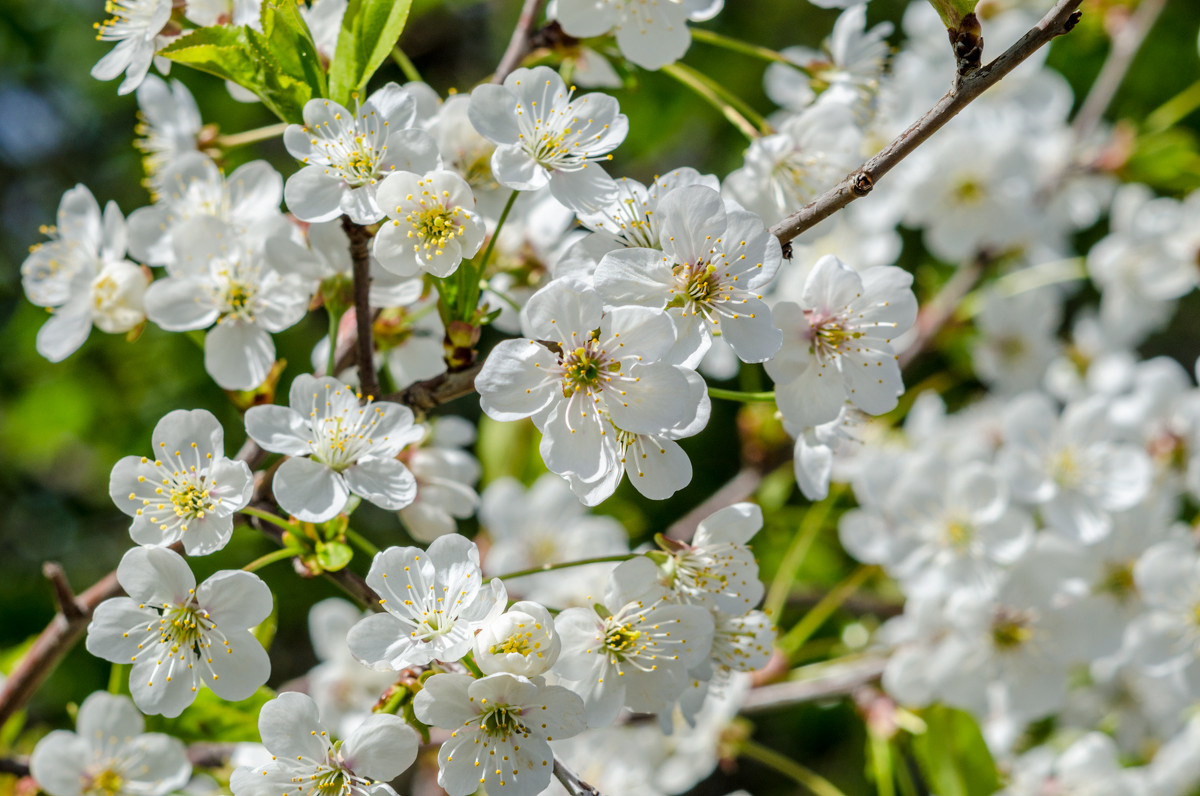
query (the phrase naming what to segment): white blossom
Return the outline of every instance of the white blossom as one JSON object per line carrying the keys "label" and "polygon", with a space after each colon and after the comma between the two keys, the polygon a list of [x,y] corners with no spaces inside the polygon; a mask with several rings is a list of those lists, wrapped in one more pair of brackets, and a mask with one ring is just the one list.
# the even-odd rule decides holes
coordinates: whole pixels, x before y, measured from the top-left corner
{"label": "white blossom", "polygon": [[154,428],[152,457],[127,456],[115,464],[110,478],[109,493],[118,508],[135,519],[129,529],[133,540],[142,545],[165,546],[181,540],[188,555],[203,555],[217,551],[227,544],[233,532],[233,515],[248,504],[253,492],[254,479],[246,462],[229,460],[224,454],[224,431],[217,419],[205,410],[176,410],[164,416]]}
{"label": "white blossom", "polygon": [[507,673],[531,678],[544,674],[556,662],[560,649],[560,641],[554,629],[554,619],[546,608],[534,602],[518,601],[504,613],[490,619],[474,638],[474,657],[476,663],[485,674]]}
{"label": "white blossom", "polygon": [[472,542],[456,533],[436,538],[427,549],[390,547],[375,556],[366,580],[381,598],[380,603],[385,612],[366,617],[353,627],[348,637],[349,650],[364,664],[378,670],[401,670],[409,666],[428,664],[433,660],[457,661],[470,650],[475,632],[504,610],[507,595],[500,580],[484,583],[480,570],[478,550]]}
{"label": "white blossom", "polygon": [[615,183],[599,165],[627,137],[628,121],[612,96],[591,92],[575,99],[555,70],[542,67],[516,69],[505,78],[503,85],[482,84],[472,91],[469,118],[475,129],[498,145],[491,158],[492,173],[500,184],[518,191],[536,190],[548,185],[554,197],[568,208],[581,213],[606,204],[616,193]]}
{"label": "white blossom", "polygon": [[604,35],[613,30],[622,55],[632,62],[646,69],[657,70],[680,59],[689,47],[691,38],[687,25],[688,20],[700,21],[710,19],[722,9],[724,0],[669,0],[665,2],[647,2],[643,0],[556,0],[553,16],[572,37],[585,38]]}
{"label": "white blossom", "polygon": [[484,241],[484,224],[474,211],[475,200],[470,188],[464,180],[453,172],[438,170],[422,175],[400,170],[386,177],[378,189],[377,200],[382,212],[388,217],[374,238],[373,251],[382,266],[395,274],[407,277],[427,273],[437,277],[446,277],[455,272],[463,259],[473,257]]}
{"label": "white blossom", "polygon": [[114,16],[96,25],[98,41],[117,42],[112,50],[93,66],[91,76],[102,81],[111,80],[124,73],[125,77],[118,89],[118,94],[124,95],[133,91],[143,82],[154,59],[155,53],[166,41],[161,35],[170,18],[172,7],[170,0],[114,0],[106,6],[106,11]]}
{"label": "white blossom", "polygon": [[283,509],[306,522],[326,522],[343,510],[352,492],[385,509],[398,510],[414,501],[417,486],[410,470],[395,458],[408,444],[418,441],[424,432],[414,424],[412,411],[399,403],[370,401],[360,405],[360,396],[351,388],[331,377],[318,378],[305,374],[294,379],[289,394],[289,407],[273,405],[252,407],[245,415],[247,434],[266,450],[286,454],[289,458],[277,469],[273,482],[274,495]]}
{"label": "white blossom", "polygon": [[163,189],[160,179],[161,173],[185,153],[197,151],[198,139],[202,130],[202,120],[196,101],[186,87],[177,80],[167,81],[149,74],[137,90],[139,124],[135,129],[139,136],[134,146],[144,153],[143,163],[149,181],[156,192]]}
{"label": "white blossom", "polygon": [[192,771],[184,746],[179,740],[164,734],[144,732],[144,720],[127,697],[95,691],[79,707],[76,719],[76,731],[54,730],[39,740],[30,758],[31,773],[41,790],[52,796],[165,796],[180,789],[187,783]]}
{"label": "white blossom", "polygon": [[184,558],[166,548],[137,547],[126,552],[117,570],[117,580],[129,596],[112,598],[99,604],[88,627],[86,647],[90,653],[114,663],[132,664],[129,683],[134,702],[142,712],[175,717],[193,701],[199,688],[205,684],[223,699],[236,702],[247,698],[268,679],[271,664],[264,648],[249,630],[267,618],[273,606],[270,589],[256,576],[245,571],[219,571],[198,586]]}
{"label": "white blossom", "polygon": [[424,723],[452,731],[438,752],[438,784],[451,796],[470,796],[482,787],[495,796],[536,796],[549,785],[553,772],[554,755],[548,741],[572,737],[586,729],[580,698],[566,689],[506,673],[496,673],[478,680],[462,674],[437,674],[429,678],[414,699],[414,714]]}

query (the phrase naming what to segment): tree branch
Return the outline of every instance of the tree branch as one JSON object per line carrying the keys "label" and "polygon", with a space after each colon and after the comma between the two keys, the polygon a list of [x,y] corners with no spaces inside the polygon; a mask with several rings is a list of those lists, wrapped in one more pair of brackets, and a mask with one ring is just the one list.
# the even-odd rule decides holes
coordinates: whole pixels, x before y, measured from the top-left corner
{"label": "tree branch", "polygon": [[1078,141],[1087,139],[1099,123],[1114,98],[1143,42],[1164,8],[1167,0],[1143,0],[1112,39],[1111,50],[1072,124],[1072,129]]}
{"label": "tree branch", "polygon": [[863,685],[874,681],[882,675],[887,659],[883,657],[873,657],[828,665],[826,673],[808,679],[787,681],[754,688],[748,694],[740,710],[742,714],[760,713],[793,705],[847,695]]}
{"label": "tree branch", "polygon": [[901,368],[905,368],[921,354],[954,314],[959,304],[979,280],[983,273],[987,257],[981,255],[961,265],[934,297],[919,310],[916,323],[917,336],[910,346],[900,353],[897,358]]}
{"label": "tree branch", "polygon": [[369,271],[369,243],[372,235],[367,228],[351,221],[348,216],[342,216],[343,227],[350,241],[350,252],[353,265],[353,277],[357,335],[357,361],[359,381],[362,394],[368,398],[378,398],[380,394],[379,384],[375,368],[372,323],[373,318],[369,303],[370,278]]}
{"label": "tree branch", "polygon": [[475,391],[474,381],[482,367],[482,363],[478,362],[463,370],[449,371],[428,380],[416,383],[401,391],[384,396],[383,400],[400,402],[412,408],[427,411],[447,402]]}
{"label": "tree branch", "polygon": [[599,790],[583,780],[564,765],[559,759],[555,756],[553,771],[554,775],[571,796],[604,796]]}
{"label": "tree branch", "polygon": [[1015,44],[992,62],[967,75],[921,118],[853,173],[795,213],[776,224],[770,231],[786,243],[856,200],[870,193],[875,183],[903,160],[971,102],[1047,43],[1073,29],[1081,14],[1077,10],[1084,0],[1059,0],[1051,11]]}
{"label": "tree branch", "polygon": [[0,774],[10,774],[19,777],[25,777],[30,775],[30,771],[27,757],[22,756],[20,757],[0,757]]}
{"label": "tree branch", "polygon": [[491,79],[492,84],[501,84],[509,74],[516,69],[531,49],[531,43],[537,18],[545,0],[524,0],[518,21],[505,52],[502,57]]}

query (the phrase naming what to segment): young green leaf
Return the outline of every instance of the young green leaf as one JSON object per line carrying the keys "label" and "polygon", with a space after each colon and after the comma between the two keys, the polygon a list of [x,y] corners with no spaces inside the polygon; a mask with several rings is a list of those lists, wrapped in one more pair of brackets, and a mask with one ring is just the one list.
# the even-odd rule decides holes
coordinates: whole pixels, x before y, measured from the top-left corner
{"label": "young green leaf", "polygon": [[394,48],[405,26],[411,5],[411,0],[350,0],[344,16],[339,34],[336,55],[329,69],[329,97],[340,104],[347,105],[354,95],[364,92],[370,79]]}

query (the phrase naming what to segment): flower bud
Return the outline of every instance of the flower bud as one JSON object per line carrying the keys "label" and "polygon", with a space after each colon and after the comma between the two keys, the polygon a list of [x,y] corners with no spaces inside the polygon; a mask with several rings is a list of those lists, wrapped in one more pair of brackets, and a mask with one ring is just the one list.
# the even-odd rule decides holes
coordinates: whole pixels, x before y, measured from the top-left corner
{"label": "flower bud", "polygon": [[504,672],[533,678],[544,673],[556,662],[560,648],[560,641],[554,630],[553,620],[547,609],[537,603],[522,600],[516,603],[505,613],[498,616],[484,626],[475,638],[475,660],[480,669],[488,675]]}

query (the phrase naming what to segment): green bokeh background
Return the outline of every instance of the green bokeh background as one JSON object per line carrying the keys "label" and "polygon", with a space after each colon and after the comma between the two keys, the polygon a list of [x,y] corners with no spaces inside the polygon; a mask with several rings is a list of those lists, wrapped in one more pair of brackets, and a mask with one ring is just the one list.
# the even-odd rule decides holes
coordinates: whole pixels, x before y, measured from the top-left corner
{"label": "green bokeh background", "polygon": [[[8,669],[19,646],[42,628],[54,612],[50,589],[39,573],[43,560],[61,561],[78,590],[113,568],[129,544],[126,519],[107,498],[108,473],[118,457],[147,450],[151,428],[163,414],[175,408],[207,408],[223,420],[230,454],[244,441],[238,413],[204,372],[201,349],[188,335],[167,334],[150,325],[135,343],[97,332],[66,362],[51,365],[36,354],[33,339],[46,313],[24,301],[18,267],[67,188],[82,181],[102,203],[114,199],[126,214],[149,202],[133,147],[136,101],[87,74],[109,46],[94,39],[91,23],[103,17],[101,3],[78,0],[0,0],[0,574],[0,669]],[[611,171],[645,180],[676,165],[691,165],[723,176],[740,164],[745,141],[718,113],[664,75],[635,71],[633,88],[615,92],[631,124],[631,135],[616,154]],[[437,91],[467,90],[493,69],[507,41],[520,3],[418,0],[401,45]],[[758,719],[759,738],[832,778],[849,795],[872,792],[863,774],[864,730],[851,709],[844,703],[796,710]],[[1200,13],[1193,0],[1172,0],[1138,57],[1113,106],[1113,114],[1137,121],[1200,76],[1196,39]],[[683,444],[693,460],[696,478],[690,488],[659,504],[641,500],[627,485],[600,509],[623,518],[637,541],[646,539],[713,493],[740,469],[734,407],[717,401],[709,430]],[[796,44],[818,46],[838,15],[800,0],[727,0],[725,12],[704,27],[777,49]],[[324,579],[303,580],[279,563],[262,572],[280,600],[271,686],[300,675],[315,662],[304,630],[309,605],[338,591]],[[54,674],[29,707],[32,726],[62,722],[65,706],[107,683],[108,668],[78,647]],[[1097,2],[1084,0],[1085,21],[1076,32],[1054,44],[1050,59],[1082,96],[1109,49]],[[695,43],[684,61],[715,78],[764,114],[772,110],[762,91],[762,61]],[[232,102],[218,79],[176,67],[171,73],[193,90],[206,120],[232,133],[275,121],[262,107]],[[775,509],[755,547],[769,579],[805,507],[785,470],[763,496]],[[834,583],[850,569],[832,534],[824,535],[806,562],[798,588],[811,592]],[[276,338],[280,354],[290,362],[282,384],[307,369],[308,352],[326,329],[320,312]],[[226,551],[191,562],[200,579],[220,568],[237,567],[274,547],[249,529],[238,531]],[[701,790],[721,794],[743,785],[756,793],[791,793],[786,780],[748,764],[717,776]],[[1165,190],[1178,191],[1195,183],[1196,113],[1176,132],[1181,159],[1156,177]],[[1186,303],[1172,332],[1155,339],[1147,350],[1176,354],[1189,368],[1198,350],[1194,303]],[[354,526],[380,546],[408,543],[395,517],[367,506],[355,515]],[[234,152],[226,166],[265,157],[287,176],[295,166],[278,140]],[[870,22],[901,19],[904,0],[874,0],[869,7]],[[478,417],[477,402],[467,397],[443,410]],[[536,446],[526,445],[535,462],[527,466],[518,455],[506,464],[533,473],[536,465]],[[375,81],[404,78],[388,63]],[[906,250],[905,265],[922,267],[921,254]],[[928,373],[944,364],[935,359],[924,366]],[[948,82],[948,75],[929,75],[930,81]],[[366,572],[361,555],[352,568]]]}

